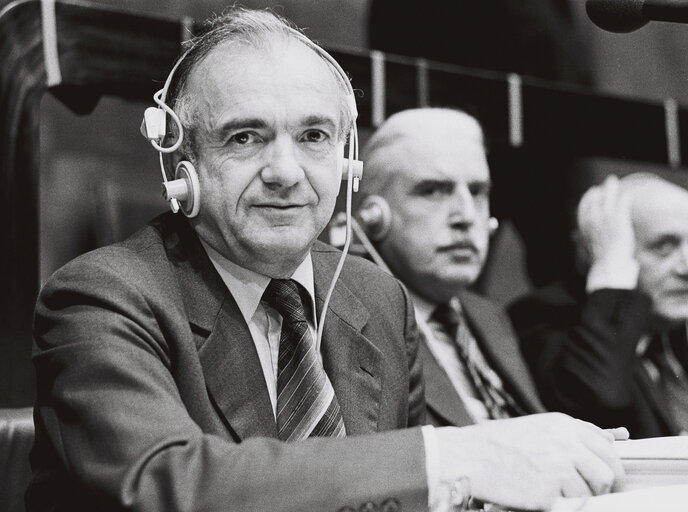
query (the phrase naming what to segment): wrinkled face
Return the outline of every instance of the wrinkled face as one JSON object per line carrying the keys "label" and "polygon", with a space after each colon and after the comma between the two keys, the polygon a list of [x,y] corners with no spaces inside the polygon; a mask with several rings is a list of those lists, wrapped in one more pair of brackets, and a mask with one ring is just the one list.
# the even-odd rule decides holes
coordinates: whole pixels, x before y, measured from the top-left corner
{"label": "wrinkled face", "polygon": [[389,185],[379,193],[389,202],[393,221],[389,234],[379,245],[379,251],[396,275],[418,294],[435,303],[445,302],[461,288],[472,284],[480,273],[486,257],[489,239],[488,229],[490,176],[483,146],[477,137],[466,138],[449,126],[437,126],[414,137],[407,136],[397,141],[394,146],[379,152],[375,158],[384,157],[384,163],[390,174]]}
{"label": "wrinkled face", "polygon": [[662,320],[674,323],[688,319],[688,191],[671,186],[666,186],[660,188],[648,187],[633,205],[633,222],[636,239],[636,257],[640,267],[638,288],[650,296],[656,316]]}
{"label": "wrinkled face", "polygon": [[241,46],[218,46],[195,69],[188,85],[201,123],[196,132],[196,165],[201,189],[201,207],[199,215],[193,222],[200,237],[228,259],[244,267],[272,277],[288,277],[303,259],[331,217],[340,184],[339,161],[343,148],[340,132],[341,116],[341,90],[327,65],[311,50],[296,42],[280,41],[258,50]]}

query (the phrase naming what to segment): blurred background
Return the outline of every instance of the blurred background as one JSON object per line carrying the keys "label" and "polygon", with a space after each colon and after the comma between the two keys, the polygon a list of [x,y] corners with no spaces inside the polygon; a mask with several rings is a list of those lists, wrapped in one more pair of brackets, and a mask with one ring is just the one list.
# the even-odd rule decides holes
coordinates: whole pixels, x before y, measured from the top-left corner
{"label": "blurred background", "polygon": [[[656,172],[688,188],[688,139],[674,140],[679,157],[670,168],[671,153],[664,106],[668,99],[678,103],[677,125],[688,134],[688,25],[653,22],[630,34],[613,34],[597,28],[587,17],[583,0],[243,0],[240,6],[271,9],[288,18],[327,49],[355,56],[342,63],[360,94],[362,143],[385,115],[375,115],[371,100],[375,95],[370,50],[378,50],[387,56],[387,113],[416,104],[418,57],[436,63],[429,87],[442,105],[462,106],[478,117],[486,127],[494,186],[491,208],[502,224],[492,242],[489,260],[476,288],[503,306],[538,286],[573,275],[572,214],[582,192],[611,173],[620,175],[641,170]],[[160,55],[171,56],[177,46],[178,25],[151,22],[149,18],[201,20],[228,7],[229,2],[218,0],[89,0],[89,5],[113,10],[91,24],[86,13],[78,12],[59,33],[58,53],[74,81],[46,92],[40,9],[52,2],[33,0],[0,0],[0,119],[3,137],[0,153],[4,213],[0,257],[0,282],[7,286],[0,298],[0,407],[31,407],[35,388],[31,362],[31,315],[38,287],[59,267],[85,251],[122,239],[168,206],[162,199],[157,154],[139,132],[143,111],[154,103],[141,90],[161,88],[172,62],[160,62]],[[506,73],[517,73],[532,94],[525,98],[525,139],[542,143],[508,146]],[[80,115],[73,112],[97,99],[103,84],[125,94],[102,96],[91,113]],[[111,30],[124,20],[115,10],[141,14],[121,31]],[[118,55],[118,77],[106,76],[110,63]],[[169,45],[161,51],[146,52],[151,41]],[[17,467],[8,466],[0,481],[18,475]],[[171,34],[151,34],[151,25],[172,30]],[[79,36],[98,43],[95,48],[80,46]],[[88,3],[77,0],[56,0],[58,11],[61,5]],[[80,74],[83,63],[72,56],[88,60],[90,68]],[[470,104],[477,97],[483,104]]]}
{"label": "blurred background", "polygon": [[[486,1],[432,0],[420,1],[398,0],[244,0],[241,6],[272,9],[292,20],[325,47],[369,49],[451,63],[471,69],[511,71],[564,84],[575,84],[626,97],[662,101],[673,97],[680,104],[688,104],[688,26],[654,22],[631,34],[613,34],[599,29],[588,20],[583,0],[496,0]],[[79,253],[123,237],[144,220],[167,207],[159,196],[160,181],[156,155],[138,132],[142,110],[149,105],[104,96],[92,114],[78,117],[48,93],[42,100],[40,119],[40,278],[42,283],[53,271]],[[529,289],[559,277],[571,269],[569,232],[573,207],[582,190],[611,172],[622,174],[643,168],[667,174],[671,179],[686,184],[685,173],[625,160],[575,159],[559,155],[555,148],[541,147],[536,153],[492,155],[493,174],[509,177],[498,181],[492,208],[502,221],[502,228],[493,243],[492,256],[479,287],[498,302],[507,303]],[[215,0],[99,0],[92,3],[158,17],[202,19],[227,7],[228,3]],[[370,130],[362,129],[361,137],[364,142]]]}

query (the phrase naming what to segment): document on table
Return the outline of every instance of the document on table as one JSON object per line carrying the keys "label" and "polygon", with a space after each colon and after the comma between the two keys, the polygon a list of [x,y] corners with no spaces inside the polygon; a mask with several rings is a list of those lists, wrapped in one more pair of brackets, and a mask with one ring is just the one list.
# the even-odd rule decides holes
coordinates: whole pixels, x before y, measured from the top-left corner
{"label": "document on table", "polygon": [[645,512],[656,510],[664,512],[688,512],[688,436],[676,436],[623,441],[617,441],[614,445],[622,460],[626,475],[624,481],[619,484],[617,491],[610,494],[586,498],[560,498],[555,504],[551,512]]}
{"label": "document on table", "polygon": [[656,510],[663,512],[686,512],[688,508],[688,483],[683,485],[665,486],[639,489],[585,498],[561,498],[556,501],[550,512],[651,512]]}
{"label": "document on table", "polygon": [[617,441],[614,445],[622,460],[626,476],[618,489],[625,491],[644,488],[671,485],[688,484],[688,436],[675,436],[673,437],[662,437],[637,440]]}

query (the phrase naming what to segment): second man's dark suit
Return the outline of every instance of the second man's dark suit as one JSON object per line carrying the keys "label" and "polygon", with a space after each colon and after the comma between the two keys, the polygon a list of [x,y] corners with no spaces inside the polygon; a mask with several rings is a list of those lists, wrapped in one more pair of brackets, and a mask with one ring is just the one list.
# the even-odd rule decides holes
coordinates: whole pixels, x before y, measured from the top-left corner
{"label": "second man's dark suit", "polygon": [[[464,291],[458,297],[469,327],[491,367],[501,378],[507,390],[526,413],[544,412],[531,376],[520,352],[519,345],[510,322],[505,313],[490,301],[472,292]],[[463,426],[475,423],[445,372],[430,350],[424,340],[419,348],[423,360],[426,397],[427,421],[436,426]]]}

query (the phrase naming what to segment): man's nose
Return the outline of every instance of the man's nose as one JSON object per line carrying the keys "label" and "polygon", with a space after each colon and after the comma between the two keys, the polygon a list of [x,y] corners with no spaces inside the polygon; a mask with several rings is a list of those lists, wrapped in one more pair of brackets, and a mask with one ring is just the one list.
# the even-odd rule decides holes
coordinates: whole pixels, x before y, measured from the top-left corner
{"label": "man's nose", "polygon": [[476,208],[474,198],[467,186],[461,184],[456,186],[454,193],[449,199],[449,220],[451,225],[458,228],[471,226],[476,219]]}
{"label": "man's nose", "polygon": [[304,171],[297,157],[297,147],[290,137],[285,136],[283,137],[277,137],[273,142],[268,152],[268,159],[261,171],[261,178],[264,183],[272,187],[291,187],[300,181],[304,176]]}

